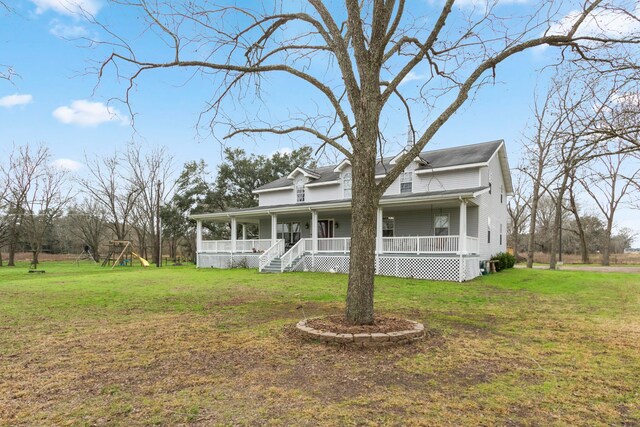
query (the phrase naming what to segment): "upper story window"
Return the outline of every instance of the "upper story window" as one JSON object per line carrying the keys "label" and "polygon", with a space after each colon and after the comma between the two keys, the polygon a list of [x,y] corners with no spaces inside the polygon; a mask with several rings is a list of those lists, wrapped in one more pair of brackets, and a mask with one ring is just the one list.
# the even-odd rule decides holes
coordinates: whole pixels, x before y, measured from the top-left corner
{"label": "upper story window", "polygon": [[350,172],[346,172],[343,176],[343,197],[346,198],[351,198],[352,196],[352,175]]}
{"label": "upper story window", "polygon": [[305,188],[303,183],[298,183],[296,186],[296,199],[298,203],[306,201],[305,200]]}
{"label": "upper story window", "polygon": [[434,220],[434,234],[437,236],[444,236],[449,235],[449,229],[450,219],[448,214],[438,214],[440,215],[435,215]]}
{"label": "upper story window", "polygon": [[502,184],[500,187],[500,203],[503,203],[504,190]]}
{"label": "upper story window", "polygon": [[411,172],[403,172],[400,177],[400,192],[403,193],[411,193],[412,191],[412,181],[413,173]]}

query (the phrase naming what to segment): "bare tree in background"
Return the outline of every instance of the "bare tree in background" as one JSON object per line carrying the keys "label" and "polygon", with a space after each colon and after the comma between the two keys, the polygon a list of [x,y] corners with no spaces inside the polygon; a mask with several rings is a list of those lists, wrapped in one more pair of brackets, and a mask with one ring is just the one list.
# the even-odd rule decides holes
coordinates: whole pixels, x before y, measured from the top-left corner
{"label": "bare tree in background", "polygon": [[529,177],[532,185],[527,246],[527,268],[533,267],[535,249],[535,237],[537,229],[538,213],[538,208],[541,198],[545,192],[544,182],[548,181],[549,165],[556,133],[562,125],[560,118],[552,113],[551,109],[554,101],[554,92],[549,89],[540,105],[536,99],[534,112],[535,122],[532,135],[528,136],[524,144],[525,156],[529,163],[521,166],[520,170]]}
{"label": "bare tree in background", "polygon": [[145,153],[139,146],[130,145],[126,154],[127,166],[130,172],[129,183],[140,191],[140,196],[137,201],[137,216],[142,229],[137,231],[140,238],[140,233],[144,233],[143,239],[148,235],[154,246],[154,261],[158,266],[161,261],[160,247],[161,221],[160,214],[161,208],[173,190],[176,181],[171,177],[174,171],[173,158],[164,147]]}
{"label": "bare tree in background", "polygon": [[113,156],[101,158],[95,157],[91,159],[85,156],[85,163],[88,169],[89,177],[77,179],[83,192],[92,199],[100,203],[107,210],[107,222],[118,240],[126,240],[130,225],[130,217],[135,203],[141,192],[139,188],[131,184],[130,178],[127,174],[127,165],[116,153]]}
{"label": "bare tree in background", "polygon": [[[30,189],[24,202],[24,208],[23,229],[32,253],[32,265],[35,269],[39,262],[39,255],[43,247],[43,243],[46,233],[51,229],[54,218],[60,216],[64,208],[71,198],[71,191],[66,187],[67,179],[67,172],[56,168],[48,163],[51,159],[47,152],[39,171],[30,185]],[[26,160],[23,164],[27,164]]]}
{"label": "bare tree in background", "polygon": [[[223,123],[228,125],[227,137],[258,133],[291,134],[301,132],[316,138],[322,148],[329,147],[343,155],[352,165],[352,239],[346,309],[346,319],[353,324],[370,324],[374,319],[375,235],[378,202],[386,190],[425,147],[438,131],[482,86],[494,82],[499,64],[517,54],[538,46],[548,45],[560,48],[565,59],[591,63],[595,73],[628,67],[636,57],[635,44],[640,41],[639,34],[608,34],[600,24],[610,13],[632,20],[636,1],[587,1],[563,21],[557,1],[537,3],[531,16],[500,16],[497,0],[469,8],[454,8],[454,0],[430,4],[434,13],[426,19],[408,10],[406,0],[345,0],[342,7],[316,0],[251,4],[255,9],[205,1],[122,1],[117,3],[139,11],[147,26],[139,30],[156,40],[146,38],[139,47],[133,37],[126,40],[103,26],[105,37],[112,37],[114,50],[98,70],[100,77],[109,69],[130,82],[124,101],[129,105],[131,90],[147,72],[172,68],[191,68],[211,77],[216,87],[208,108],[213,130]],[[285,118],[272,111],[264,118],[251,117],[243,124],[224,114],[226,106],[236,109],[235,101],[256,94],[258,100],[271,83],[280,81],[266,77],[279,73],[289,76],[288,88],[297,81],[313,89],[313,112]],[[385,117],[396,117],[402,111],[415,135],[414,142],[378,182],[375,178],[375,166],[383,154],[381,120]],[[402,82],[424,72],[425,80],[419,91],[401,86]],[[425,118],[418,124],[413,122],[412,117]],[[145,43],[158,42],[151,48]]]}
{"label": "bare tree in background", "polygon": [[44,167],[49,159],[49,153],[47,148],[41,145],[35,148],[28,145],[14,147],[5,163],[0,164],[0,169],[6,188],[3,196],[8,218],[7,232],[8,248],[8,266],[15,266],[15,255],[21,235],[25,232],[24,219],[26,211],[25,203],[32,197],[36,183],[40,178]]}
{"label": "bare tree in background", "polygon": [[638,157],[628,153],[619,153],[596,158],[586,174],[579,178],[579,182],[589,195],[604,217],[606,222],[605,232],[602,255],[602,264],[608,267],[610,260],[611,240],[615,214],[623,201],[640,177],[640,168],[638,164]]}
{"label": "bare tree in background", "polygon": [[105,236],[105,228],[108,227],[108,214],[105,206],[99,200],[92,198],[87,198],[80,204],[69,209],[68,215],[75,234],[79,238],[87,245],[91,248],[91,253],[94,261],[100,262],[100,248]]}
{"label": "bare tree in background", "polygon": [[520,251],[521,244],[520,237],[523,233],[531,212],[530,208],[532,195],[529,188],[529,182],[522,173],[518,173],[514,183],[514,194],[509,199],[507,205],[507,210],[510,220],[509,228],[510,244],[514,249],[514,255],[517,257]]}

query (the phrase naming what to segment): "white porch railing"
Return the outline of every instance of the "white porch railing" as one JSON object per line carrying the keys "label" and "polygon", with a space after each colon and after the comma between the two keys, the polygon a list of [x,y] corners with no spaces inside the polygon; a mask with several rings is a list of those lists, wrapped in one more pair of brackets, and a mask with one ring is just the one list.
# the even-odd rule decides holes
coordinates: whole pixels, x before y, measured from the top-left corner
{"label": "white porch railing", "polygon": [[284,272],[286,268],[292,265],[294,261],[305,253],[306,245],[304,241],[308,239],[301,239],[292,247],[281,257],[281,272]]}
{"label": "white porch railing", "polygon": [[318,238],[318,252],[335,252],[348,253],[350,250],[351,238]]}
{"label": "white porch railing", "polygon": [[265,251],[259,258],[259,271],[261,271],[267,266],[276,258],[280,257],[284,253],[285,245],[283,239],[279,239],[276,243]]}
{"label": "white porch railing", "polygon": [[[271,245],[271,239],[253,239],[251,240],[236,240],[236,247],[235,252],[262,252],[267,250]],[[201,252],[206,252],[221,253],[232,252],[232,244],[231,240],[203,240],[201,243]]]}
{"label": "white porch railing", "polygon": [[459,236],[410,236],[406,237],[383,237],[383,253],[414,253],[418,254],[425,253],[454,253],[458,252],[458,248]]}
{"label": "white porch railing", "polygon": [[[460,236],[407,236],[403,237],[382,237],[382,253],[407,253],[418,254],[441,253],[457,253],[460,249]],[[341,253],[345,254],[350,252],[351,238],[317,238],[317,252]],[[240,253],[263,252],[271,250],[271,239],[255,239],[253,240],[237,240],[235,252]],[[201,252],[222,253],[232,253],[232,245],[230,240],[219,240],[217,241],[202,241]],[[297,252],[292,261],[303,253],[313,251],[313,241],[310,237],[299,240],[289,252],[295,247]],[[466,253],[479,253],[479,242],[477,237],[466,236]],[[284,254],[284,241],[283,248],[277,256]],[[283,268],[285,268],[285,262],[283,258]]]}
{"label": "white porch railing", "polygon": [[466,249],[468,253],[476,254],[479,253],[479,241],[477,237],[467,236],[466,239]]}

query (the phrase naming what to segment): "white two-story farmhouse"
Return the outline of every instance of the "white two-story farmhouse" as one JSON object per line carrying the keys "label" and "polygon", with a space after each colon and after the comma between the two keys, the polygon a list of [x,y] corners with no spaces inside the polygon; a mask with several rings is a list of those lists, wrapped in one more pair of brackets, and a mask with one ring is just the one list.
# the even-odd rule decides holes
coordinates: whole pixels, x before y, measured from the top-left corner
{"label": "white two-story farmhouse", "polygon": [[[479,263],[506,249],[507,209],[507,196],[512,193],[512,184],[504,141],[493,142],[422,152],[386,191],[379,204],[377,225],[376,270],[379,275],[458,281],[470,280],[480,274]],[[197,267],[227,268],[241,264],[271,272],[302,271],[348,272],[351,231],[351,194],[352,178],[350,163],[344,160],[341,164],[310,169],[297,167],[287,176],[254,190],[259,196],[259,207],[195,215],[197,222]],[[215,241],[202,239],[202,221],[228,222],[231,228],[231,240]],[[394,163],[394,158],[386,158],[377,167],[376,174],[380,179]],[[245,224],[259,225],[259,239],[246,240]]]}

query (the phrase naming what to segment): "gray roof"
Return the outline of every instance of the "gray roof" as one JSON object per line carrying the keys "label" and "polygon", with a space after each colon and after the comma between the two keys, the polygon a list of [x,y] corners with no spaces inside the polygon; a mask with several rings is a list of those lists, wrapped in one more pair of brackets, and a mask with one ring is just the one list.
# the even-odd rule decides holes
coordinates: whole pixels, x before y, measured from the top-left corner
{"label": "gray roof", "polygon": [[[487,142],[457,147],[426,151],[420,153],[419,157],[427,163],[417,168],[417,170],[424,170],[447,167],[487,162],[500,146],[504,142],[501,140]],[[327,182],[333,182],[339,180],[339,173],[333,171],[337,165],[330,165],[306,170],[314,172],[321,177],[313,180],[308,184],[313,184]],[[288,187],[292,186],[292,181],[285,176],[262,186],[255,190],[257,191]],[[383,175],[392,167],[391,162],[394,157],[386,157],[376,165],[376,175]]]}

